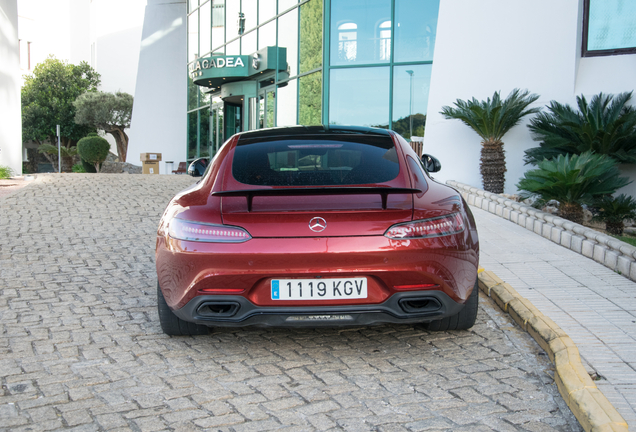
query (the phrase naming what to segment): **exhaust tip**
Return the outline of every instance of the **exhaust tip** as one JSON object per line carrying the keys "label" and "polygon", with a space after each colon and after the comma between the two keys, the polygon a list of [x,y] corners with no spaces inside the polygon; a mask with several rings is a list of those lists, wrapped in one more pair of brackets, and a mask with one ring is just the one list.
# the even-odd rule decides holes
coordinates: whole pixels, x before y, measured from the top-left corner
{"label": "exhaust tip", "polygon": [[414,314],[432,313],[440,311],[442,308],[442,304],[436,298],[430,297],[423,297],[421,298],[405,298],[400,300],[399,304],[403,310],[407,313]]}
{"label": "exhaust tip", "polygon": [[207,302],[200,305],[197,310],[197,314],[203,317],[230,317],[236,314],[239,308],[239,304],[234,302]]}

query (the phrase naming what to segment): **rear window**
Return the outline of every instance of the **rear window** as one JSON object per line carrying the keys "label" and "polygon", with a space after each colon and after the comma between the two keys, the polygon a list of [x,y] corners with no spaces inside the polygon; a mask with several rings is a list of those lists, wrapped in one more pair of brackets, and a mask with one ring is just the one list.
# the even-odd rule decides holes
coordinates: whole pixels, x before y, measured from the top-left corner
{"label": "rear window", "polygon": [[389,136],[338,136],[328,139],[308,136],[302,137],[295,136],[291,139],[282,139],[278,137],[267,140],[262,138],[240,140],[235,150],[232,168],[233,178],[242,183],[256,185],[279,186],[315,186],[369,184],[386,182],[395,179],[399,173],[399,164],[394,144]]}

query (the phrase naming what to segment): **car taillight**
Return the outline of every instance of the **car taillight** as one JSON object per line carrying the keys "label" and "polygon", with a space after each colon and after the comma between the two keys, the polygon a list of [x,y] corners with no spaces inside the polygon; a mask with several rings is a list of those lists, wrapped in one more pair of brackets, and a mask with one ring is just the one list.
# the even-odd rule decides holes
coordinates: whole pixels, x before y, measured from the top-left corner
{"label": "car taillight", "polygon": [[454,234],[464,231],[465,226],[463,218],[459,212],[451,215],[399,224],[394,225],[388,229],[384,235],[389,238],[394,239],[412,239],[419,238],[436,237]]}
{"label": "car taillight", "polygon": [[184,219],[173,218],[169,224],[169,236],[176,239],[188,241],[203,242],[213,242],[236,243],[244,242],[251,239],[251,235],[243,228],[231,226],[212,224],[183,220]]}

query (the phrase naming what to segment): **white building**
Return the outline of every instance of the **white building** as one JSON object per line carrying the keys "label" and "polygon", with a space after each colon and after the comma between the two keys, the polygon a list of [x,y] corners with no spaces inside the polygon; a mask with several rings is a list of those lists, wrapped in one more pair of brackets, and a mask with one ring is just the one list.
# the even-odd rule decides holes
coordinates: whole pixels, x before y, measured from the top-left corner
{"label": "white building", "polygon": [[[615,0],[535,0],[531,2],[512,2],[504,0],[457,0],[447,1],[441,0],[430,90],[424,149],[442,160],[442,170],[437,177],[441,180],[453,179],[481,188],[481,177],[479,172],[480,138],[469,128],[457,120],[446,120],[439,113],[443,105],[450,105],[457,99],[486,99],[499,89],[504,97],[515,88],[527,89],[541,96],[534,106],[544,106],[552,100],[576,106],[576,96],[583,94],[588,98],[601,92],[614,94],[635,90],[636,84],[636,2]],[[583,56],[584,6],[587,2],[606,8],[607,25],[613,25],[613,36],[610,32],[606,44],[616,43],[618,33],[626,41],[628,49],[604,55]],[[527,118],[504,137],[507,169],[505,191],[511,193],[517,191],[515,185],[529,167],[523,164],[524,150],[539,145],[530,137]],[[621,16],[616,12],[621,5],[624,9]],[[607,44],[608,49],[625,48]]]}
{"label": "white building", "polygon": [[[177,168],[178,162],[186,160],[186,128],[187,80],[185,63],[186,59],[186,0],[149,0],[145,10],[143,30],[138,58],[138,71],[131,127],[129,135],[128,162],[139,165],[139,153],[161,153],[160,173],[165,174]],[[167,161],[174,163],[166,166]]]}
{"label": "white building", "polygon": [[0,0],[0,165],[7,166],[12,169],[15,175],[21,175],[22,171],[21,117],[20,94],[20,64],[18,34],[18,14],[16,0]]}
{"label": "white building", "polygon": [[[213,154],[219,143],[236,131],[271,126],[304,123],[335,123],[390,127],[407,136],[420,135],[416,129],[426,114],[424,151],[440,158],[443,170],[435,176],[440,180],[453,179],[476,186],[482,185],[479,172],[480,138],[460,121],[444,119],[439,113],[443,105],[451,105],[457,99],[485,99],[498,90],[504,97],[515,87],[541,95],[535,106],[544,106],[553,100],[574,105],[576,96],[631,91],[636,87],[636,3],[632,0],[539,0],[519,3],[506,0],[315,0],[146,0],[143,28],[114,24],[121,15],[141,16],[143,0],[59,0],[69,16],[68,55],[72,61],[87,57],[102,75],[102,90],[113,91],[120,89],[136,95],[127,160],[137,164],[136,153],[157,152],[175,163]],[[221,70],[209,74],[208,84],[199,77],[188,76],[188,67],[195,69],[197,61],[216,56],[248,56],[268,50],[286,67],[268,67],[262,75],[224,76]],[[518,180],[529,167],[523,164],[524,150],[539,145],[531,139],[526,119],[504,137],[507,167],[505,192],[515,192]],[[314,33],[311,41],[324,40],[321,47],[301,38],[309,31]],[[76,17],[90,15],[88,27]],[[123,48],[129,53],[112,60]],[[90,44],[79,43],[87,33]],[[583,37],[590,30],[590,46]]]}

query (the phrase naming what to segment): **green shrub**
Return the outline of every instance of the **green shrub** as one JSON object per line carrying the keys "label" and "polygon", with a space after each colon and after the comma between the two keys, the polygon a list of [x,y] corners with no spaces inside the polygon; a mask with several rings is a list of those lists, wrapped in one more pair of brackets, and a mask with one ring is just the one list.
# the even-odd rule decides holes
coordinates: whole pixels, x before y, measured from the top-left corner
{"label": "green shrub", "polygon": [[11,178],[14,174],[13,170],[10,167],[6,166],[0,165],[0,179],[6,179]]}
{"label": "green shrub", "polygon": [[596,199],[604,195],[610,195],[620,188],[630,183],[627,177],[621,177],[616,161],[606,155],[597,155],[590,152],[586,152],[580,155],[560,155],[556,158],[551,160],[545,159],[539,163],[537,169],[527,171],[516,187],[523,192],[519,195],[523,198],[537,198],[542,202],[553,200],[559,201],[559,212],[561,217],[577,223],[583,223],[583,213],[582,204],[593,204]]}
{"label": "green shrub", "polygon": [[633,94],[629,92],[614,96],[601,93],[593,97],[589,105],[584,96],[577,97],[578,110],[551,100],[548,111],[540,113],[530,121],[529,128],[533,134],[534,141],[540,141],[540,146],[526,150],[524,159],[527,164],[537,165],[544,159],[551,159],[561,154],[581,154],[587,151],[610,156],[620,163],[636,163],[636,108],[627,104]]}
{"label": "green shrub", "polygon": [[[97,171],[94,164],[92,164],[82,159],[81,160],[81,155],[80,158],[80,162],[84,168],[86,173],[96,173]],[[97,133],[93,132],[86,135],[89,137],[95,136],[99,136]],[[101,163],[100,165],[100,171],[101,169]]]}
{"label": "green shrub", "polygon": [[[97,171],[94,164],[89,163],[84,160],[80,158],[80,162],[84,169],[86,173],[96,173]],[[101,169],[101,163],[100,165],[100,171]]]}
{"label": "green shrub", "polygon": [[[73,159],[78,153],[76,146],[68,147],[61,146],[59,149],[59,153],[62,158],[62,171],[67,171],[71,169],[73,163]],[[53,166],[54,170],[57,170],[58,164],[57,158],[58,154],[58,148],[56,145],[48,144],[43,144],[38,147],[38,152],[44,155],[47,159]]]}
{"label": "green shrub", "polygon": [[595,205],[598,209],[598,214],[595,219],[605,222],[607,231],[611,234],[619,236],[623,234],[624,226],[623,219],[632,219],[636,218],[636,201],[630,196],[622,194],[617,197],[607,196],[603,196],[596,201]]}
{"label": "green shrub", "polygon": [[80,157],[83,160],[94,165],[97,173],[99,172],[100,164],[105,161],[109,153],[110,145],[107,140],[94,134],[90,134],[87,137],[80,139],[77,146]]}
{"label": "green shrub", "polygon": [[82,163],[76,163],[78,164],[74,164],[72,168],[72,172],[77,173],[86,173],[86,169],[84,167]]}

